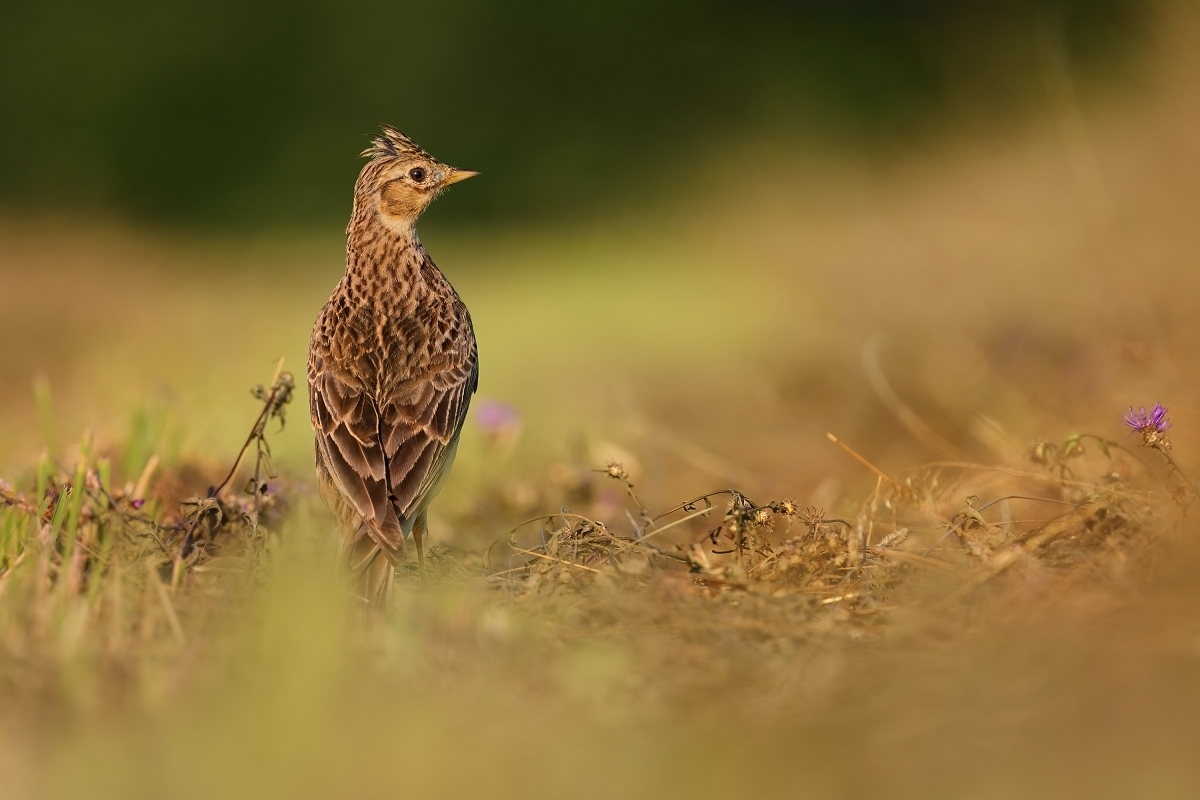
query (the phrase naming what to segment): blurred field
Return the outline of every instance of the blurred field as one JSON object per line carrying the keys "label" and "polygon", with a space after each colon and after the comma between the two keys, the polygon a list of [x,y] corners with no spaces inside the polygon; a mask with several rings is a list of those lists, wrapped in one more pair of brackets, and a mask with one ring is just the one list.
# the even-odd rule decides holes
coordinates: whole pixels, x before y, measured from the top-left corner
{"label": "blurred field", "polygon": [[[572,228],[440,226],[436,206],[422,239],[471,307],[482,350],[480,397],[518,410],[521,432],[510,445],[469,423],[455,472],[430,521],[435,544],[448,545],[442,579],[428,592],[404,589],[387,619],[363,618],[329,569],[331,520],[312,493],[310,432],[302,390],[282,431],[267,429],[278,473],[268,537],[248,537],[236,569],[174,567],[144,541],[112,543],[75,593],[55,565],[64,546],[15,507],[0,510],[0,761],[8,797],[428,796],[1194,797],[1200,785],[1195,711],[1200,700],[1200,531],[1169,497],[1175,484],[1156,453],[1137,448],[1119,419],[1127,405],[1169,405],[1175,458],[1191,477],[1199,470],[1200,224],[1200,18],[1183,6],[1135,87],[1092,103],[1048,77],[1052,110],[1041,124],[930,141],[923,151],[872,157],[748,151],[752,169],[705,165],[658,212],[627,214],[619,201]],[[162,458],[155,513],[172,514],[174,495],[201,494],[233,461],[259,406],[246,390],[269,379],[278,359],[302,376],[309,325],[341,271],[340,229],[282,239],[154,233],[112,220],[9,216],[0,226],[0,475],[32,499],[42,451],[70,473],[89,434],[92,463],[111,459],[114,488],[131,482],[149,450]],[[620,460],[650,510],[730,486],[761,502],[787,498],[848,520],[895,518],[914,529],[906,553],[938,558],[941,566],[879,559],[856,572],[854,548],[819,592],[790,578],[755,582],[715,555],[713,574],[606,567],[601,578],[549,572],[544,585],[480,578],[482,552],[523,519],[571,505],[628,537],[638,512],[622,486],[591,470]],[[1015,538],[980,560],[954,537],[926,551],[974,493],[982,503],[1027,485],[1001,472],[946,477],[926,498],[883,511],[877,476],[825,439],[829,430],[890,476],[936,460],[1051,475],[1026,457],[1032,443],[1087,433],[1118,441],[1129,451],[1109,463],[1093,446],[1076,464],[1080,484],[1032,482],[1065,503],[1104,503],[1116,524],[1085,523],[1001,573]],[[995,530],[1035,531],[1063,510],[1018,502]],[[699,543],[716,518],[677,526],[673,541]],[[774,547],[805,529],[781,519],[760,534]]]}

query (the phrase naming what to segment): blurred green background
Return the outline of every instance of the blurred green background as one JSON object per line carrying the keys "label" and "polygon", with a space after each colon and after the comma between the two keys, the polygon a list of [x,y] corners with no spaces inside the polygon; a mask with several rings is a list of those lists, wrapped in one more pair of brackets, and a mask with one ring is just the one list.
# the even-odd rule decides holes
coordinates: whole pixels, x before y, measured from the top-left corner
{"label": "blurred green background", "polygon": [[[538,462],[583,434],[642,446],[667,418],[713,454],[741,454],[715,474],[775,490],[825,484],[836,457],[796,459],[789,442],[812,443],[833,426],[911,457],[906,433],[870,419],[879,406],[858,365],[863,340],[889,329],[915,342],[955,320],[976,330],[962,340],[983,353],[946,355],[947,362],[993,360],[1000,371],[1046,363],[1036,383],[1091,345],[1056,342],[1062,331],[1023,329],[1069,318],[1082,339],[1098,306],[1110,331],[1124,306],[1164,318],[1164,301],[1124,275],[1131,260],[1178,274],[1177,247],[1145,248],[1147,238],[1182,244],[1189,194],[1190,91],[1193,6],[1111,0],[754,2],[646,3],[270,3],[200,2],[96,4],[61,0],[0,6],[0,306],[0,404],[0,469],[11,472],[42,446],[31,384],[47,382],[65,442],[86,428],[118,434],[133,408],[166,403],[186,430],[185,452],[223,453],[240,443],[245,388],[266,378],[280,356],[301,372],[310,325],[343,267],[343,234],[361,150],[381,121],[399,125],[439,158],[485,173],[434,205],[420,224],[423,240],[471,307],[482,348],[481,396],[510,402],[531,418],[516,454]],[[908,368],[906,393],[964,437],[976,413],[1028,420],[1029,403],[987,407],[995,391],[921,401],[929,382]],[[282,465],[307,476],[312,453],[302,408],[276,450]],[[1048,404],[1059,414],[1094,413],[1063,391]],[[447,496],[455,495],[477,460],[463,458]],[[707,477],[721,459],[680,457]],[[658,473],[694,484],[677,459]]]}
{"label": "blurred green background", "polygon": [[222,0],[98,3],[81,0],[17,1],[0,5],[0,202],[11,210],[66,209],[192,227],[244,228],[327,224],[344,219],[364,137],[381,122],[396,123],[443,160],[483,170],[489,177],[434,217],[509,220],[588,215],[599,204],[642,205],[699,170],[741,174],[756,168],[746,150],[774,144],[886,153],[962,124],[1005,127],[1045,104],[1046,41],[1086,90],[1134,71],[1151,25],[1151,5],[1132,0],[880,0],[639,2],[619,0],[565,4],[545,0],[333,3]]}

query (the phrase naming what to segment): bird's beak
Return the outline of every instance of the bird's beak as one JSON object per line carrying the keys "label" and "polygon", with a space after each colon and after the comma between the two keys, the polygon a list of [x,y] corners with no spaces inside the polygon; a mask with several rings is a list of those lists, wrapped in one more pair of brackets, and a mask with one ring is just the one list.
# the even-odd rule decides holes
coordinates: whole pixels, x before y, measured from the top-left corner
{"label": "bird's beak", "polygon": [[445,178],[443,180],[442,185],[447,186],[481,174],[477,171],[453,168],[449,168]]}

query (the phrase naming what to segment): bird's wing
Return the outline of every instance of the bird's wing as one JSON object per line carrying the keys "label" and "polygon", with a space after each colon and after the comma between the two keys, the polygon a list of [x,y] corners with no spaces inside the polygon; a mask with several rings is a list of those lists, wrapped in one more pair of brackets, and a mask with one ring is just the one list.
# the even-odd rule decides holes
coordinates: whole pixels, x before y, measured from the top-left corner
{"label": "bird's wing", "polygon": [[478,356],[474,344],[466,356],[411,378],[377,400],[352,377],[316,367],[310,377],[310,405],[318,447],[335,485],[375,534],[392,547],[398,547],[404,535],[401,527],[436,483],[462,425],[478,379]]}
{"label": "bird's wing", "polygon": [[422,501],[434,487],[446,466],[455,440],[463,426],[470,400],[478,381],[478,351],[473,342],[471,348],[460,357],[439,365],[425,374],[400,385],[379,402],[381,440],[384,452],[392,502],[400,519],[405,520],[418,511]]}
{"label": "bird's wing", "polygon": [[387,463],[381,443],[379,412],[368,390],[350,375],[340,374],[322,364],[310,364],[310,407],[318,452],[339,492],[362,518],[373,536],[394,549],[400,545],[403,535],[390,498]]}

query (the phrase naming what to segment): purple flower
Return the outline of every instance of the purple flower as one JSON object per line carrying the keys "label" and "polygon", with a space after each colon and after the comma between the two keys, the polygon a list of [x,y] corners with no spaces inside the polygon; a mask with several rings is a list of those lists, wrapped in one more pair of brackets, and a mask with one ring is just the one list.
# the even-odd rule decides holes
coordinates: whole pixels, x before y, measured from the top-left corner
{"label": "purple flower", "polygon": [[1172,427],[1166,416],[1168,409],[1160,404],[1155,404],[1149,413],[1143,405],[1137,411],[1131,405],[1123,417],[1124,421],[1133,431],[1145,434],[1150,433],[1163,434]]}
{"label": "purple flower", "polygon": [[144,504],[145,500],[141,498],[137,498],[132,500],[131,504],[134,509],[137,510],[141,509]]}
{"label": "purple flower", "polygon": [[482,400],[477,407],[475,415],[475,421],[485,433],[492,435],[499,435],[513,431],[520,426],[521,419],[520,414],[514,407],[503,402],[492,400]]}

